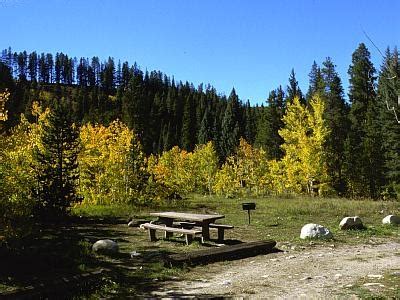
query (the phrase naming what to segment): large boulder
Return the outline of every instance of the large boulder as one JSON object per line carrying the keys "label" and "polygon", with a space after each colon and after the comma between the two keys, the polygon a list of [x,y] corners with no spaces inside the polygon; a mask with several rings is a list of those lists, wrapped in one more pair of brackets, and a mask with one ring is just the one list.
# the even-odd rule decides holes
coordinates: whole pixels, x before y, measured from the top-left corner
{"label": "large boulder", "polygon": [[118,253],[119,249],[119,247],[117,243],[111,240],[107,239],[103,240],[99,240],[94,243],[92,247],[92,250],[95,252],[110,254],[113,254]]}
{"label": "large boulder", "polygon": [[364,227],[364,226],[360,217],[356,216],[352,217],[346,217],[342,219],[339,225],[340,229],[344,230],[353,229],[363,229]]}
{"label": "large boulder", "polygon": [[329,239],[333,237],[332,233],[326,228],[318,224],[314,224],[310,223],[303,226],[301,230],[300,237],[302,239],[308,239],[306,238],[315,239]]}
{"label": "large boulder", "polygon": [[400,225],[400,217],[395,215],[389,215],[384,218],[383,217],[382,223],[385,224],[396,225]]}

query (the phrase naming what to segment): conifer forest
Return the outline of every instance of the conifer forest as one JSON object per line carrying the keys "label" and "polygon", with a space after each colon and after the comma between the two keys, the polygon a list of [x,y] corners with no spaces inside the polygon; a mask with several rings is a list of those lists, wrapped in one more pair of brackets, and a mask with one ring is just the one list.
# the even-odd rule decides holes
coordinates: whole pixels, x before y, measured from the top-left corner
{"label": "conifer forest", "polygon": [[177,81],[173,76],[157,71],[141,70],[136,63],[119,61],[112,58],[76,58],[63,53],[14,52],[10,47],[2,51],[0,66],[0,181],[0,197],[4,200],[0,207],[3,225],[14,235],[26,216],[46,217],[63,215],[76,203],[106,204],[115,203],[129,203],[144,205],[165,199],[178,199],[191,192],[222,195],[227,197],[304,194],[320,197],[335,197],[386,199],[396,199],[400,190],[400,131],[398,102],[400,98],[400,74],[399,53],[397,49],[387,49],[380,66],[373,66],[367,46],[362,43],[352,52],[351,63],[348,67],[349,89],[345,91],[334,62],[329,56],[322,62],[310,62],[309,85],[307,92],[300,90],[294,69],[288,76],[288,80],[269,92],[264,103],[255,106],[241,99],[233,88],[228,96],[219,93],[213,86],[202,84],[196,87],[191,82]]}

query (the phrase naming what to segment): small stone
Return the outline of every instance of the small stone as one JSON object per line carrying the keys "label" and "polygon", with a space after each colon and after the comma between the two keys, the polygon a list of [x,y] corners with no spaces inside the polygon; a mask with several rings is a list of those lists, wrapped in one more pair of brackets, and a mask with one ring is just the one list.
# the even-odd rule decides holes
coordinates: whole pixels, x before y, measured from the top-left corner
{"label": "small stone", "polygon": [[285,258],[288,259],[292,259],[297,257],[293,255],[292,255],[289,256]]}
{"label": "small stone", "polygon": [[134,251],[130,252],[130,254],[131,258],[141,256],[142,254],[136,251]]}
{"label": "small stone", "polygon": [[276,258],[272,258],[272,259],[269,260],[271,261],[277,261],[277,259]]}
{"label": "small stone", "polygon": [[337,273],[339,274],[336,274],[334,275],[335,279],[338,279],[342,277],[344,275]]}
{"label": "small stone", "polygon": [[400,217],[395,215],[389,215],[384,218],[383,218],[382,222],[383,224],[392,225],[399,225],[400,223]]}
{"label": "small stone", "polygon": [[311,280],[313,278],[310,276],[308,276],[301,279],[303,281],[307,280]]}
{"label": "small stone", "polygon": [[396,272],[391,273],[392,276],[400,276],[400,271],[396,271]]}
{"label": "small stone", "polygon": [[379,279],[377,280],[382,279],[383,279],[384,276],[382,275],[378,275],[370,274],[366,276],[371,279]]}
{"label": "small stone", "polygon": [[260,277],[264,278],[268,278],[270,276],[268,275],[264,275]]}
{"label": "small stone", "polygon": [[352,217],[346,217],[342,219],[339,225],[340,229],[344,230],[353,229],[363,229],[364,227],[364,226],[360,217],[356,216]]}
{"label": "small stone", "polygon": [[95,252],[100,252],[110,254],[114,254],[118,252],[119,250],[118,244],[111,240],[107,239],[105,240],[99,240],[94,243],[92,247],[92,250]]}
{"label": "small stone", "polygon": [[301,230],[300,237],[302,239],[313,238],[318,239],[322,238],[329,239],[333,237],[331,232],[326,228],[318,224],[309,223],[309,224],[304,225]]}
{"label": "small stone", "polygon": [[363,286],[368,287],[377,286],[381,287],[385,287],[383,284],[379,283],[366,283],[364,284],[363,285]]}

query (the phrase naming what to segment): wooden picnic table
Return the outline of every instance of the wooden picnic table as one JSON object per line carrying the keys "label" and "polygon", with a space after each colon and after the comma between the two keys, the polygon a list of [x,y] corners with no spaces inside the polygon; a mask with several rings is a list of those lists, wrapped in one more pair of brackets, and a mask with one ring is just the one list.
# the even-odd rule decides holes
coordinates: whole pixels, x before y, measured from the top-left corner
{"label": "wooden picnic table", "polygon": [[202,236],[204,240],[209,240],[210,238],[209,228],[209,224],[214,222],[218,219],[221,219],[225,217],[224,215],[212,214],[199,214],[179,212],[155,212],[150,214],[151,216],[155,216],[159,218],[159,221],[165,224],[170,227],[173,224],[174,220],[179,220],[192,221],[198,223],[202,228]]}

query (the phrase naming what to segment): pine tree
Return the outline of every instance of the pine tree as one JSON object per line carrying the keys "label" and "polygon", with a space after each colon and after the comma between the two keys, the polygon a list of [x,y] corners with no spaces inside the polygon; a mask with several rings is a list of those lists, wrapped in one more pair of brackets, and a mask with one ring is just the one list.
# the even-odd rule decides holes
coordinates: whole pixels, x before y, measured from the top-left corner
{"label": "pine tree", "polygon": [[295,97],[298,97],[301,103],[305,104],[305,100],[302,93],[295,75],[294,69],[292,68],[289,78],[289,84],[286,89],[287,93],[286,99],[286,103],[288,103],[292,102]]}
{"label": "pine tree", "polygon": [[[400,74],[399,53],[396,47],[392,53],[389,48],[386,51],[384,60],[379,74],[378,93],[378,105],[380,113],[380,117],[382,124],[382,134],[384,151],[385,167],[385,184],[391,186],[400,183],[400,125],[397,120],[396,117],[400,118],[400,112],[398,104],[398,100],[400,93]],[[394,113],[390,108],[393,107],[396,111],[396,116]]]}
{"label": "pine tree", "polygon": [[182,120],[182,139],[181,144],[183,149],[188,151],[192,151],[194,148],[195,143],[196,139],[195,124],[195,113],[194,104],[193,102],[192,95],[189,94],[185,101]]}
{"label": "pine tree", "polygon": [[244,137],[247,142],[254,145],[256,133],[256,126],[255,113],[254,109],[250,106],[250,103],[248,99],[247,101],[244,108]]}
{"label": "pine tree", "polygon": [[332,185],[340,196],[345,192],[345,181],[343,175],[343,167],[345,158],[344,145],[347,135],[349,124],[347,116],[348,110],[346,103],[344,99],[342,83],[340,78],[331,59],[328,57],[323,63],[321,73],[325,88],[320,98],[325,102],[325,108],[324,117],[330,130],[330,133],[327,138],[326,146],[328,173],[332,181]]}
{"label": "pine tree", "polygon": [[321,72],[321,70],[317,63],[314,61],[309,74],[309,88],[306,97],[306,102],[308,103],[313,96],[317,94],[320,96],[323,94],[324,88],[324,84]]}
{"label": "pine tree", "polygon": [[286,106],[284,93],[282,87],[279,88],[271,92],[267,100],[268,104],[266,117],[267,123],[266,133],[267,139],[264,148],[267,153],[268,159],[278,159],[282,158],[283,154],[281,147],[283,143],[283,139],[279,134],[279,130],[283,127],[283,123],[282,119],[284,115]]}
{"label": "pine tree", "polygon": [[56,218],[65,215],[69,207],[78,200],[77,193],[77,188],[79,176],[78,169],[77,157],[79,150],[79,132],[72,122],[71,111],[68,103],[63,101],[54,104],[51,112],[48,118],[48,123],[44,126],[41,136],[41,148],[37,150],[36,155],[38,166],[37,174],[38,186],[38,193],[37,212],[38,216],[44,219]]}
{"label": "pine tree", "polygon": [[349,116],[351,124],[349,135],[345,145],[346,159],[346,174],[349,184],[349,194],[355,196],[368,196],[373,198],[377,198],[381,185],[380,178],[383,178],[382,159],[381,154],[383,149],[381,144],[379,128],[377,125],[378,119],[376,108],[376,97],[374,89],[375,81],[375,69],[370,59],[370,53],[362,42],[352,55],[352,64],[350,65],[348,73],[350,77],[349,98],[351,103],[351,107]]}
{"label": "pine tree", "polygon": [[210,108],[211,107],[207,107],[200,125],[200,128],[198,136],[198,144],[205,144],[212,140],[213,138],[213,128],[212,124],[213,124],[212,114]]}
{"label": "pine tree", "polygon": [[229,97],[226,109],[222,121],[222,128],[220,144],[221,149],[222,159],[227,157],[234,153],[235,149],[239,143],[240,134],[240,130],[239,123],[240,125],[239,112],[239,101],[235,91],[235,89],[233,89]]}

